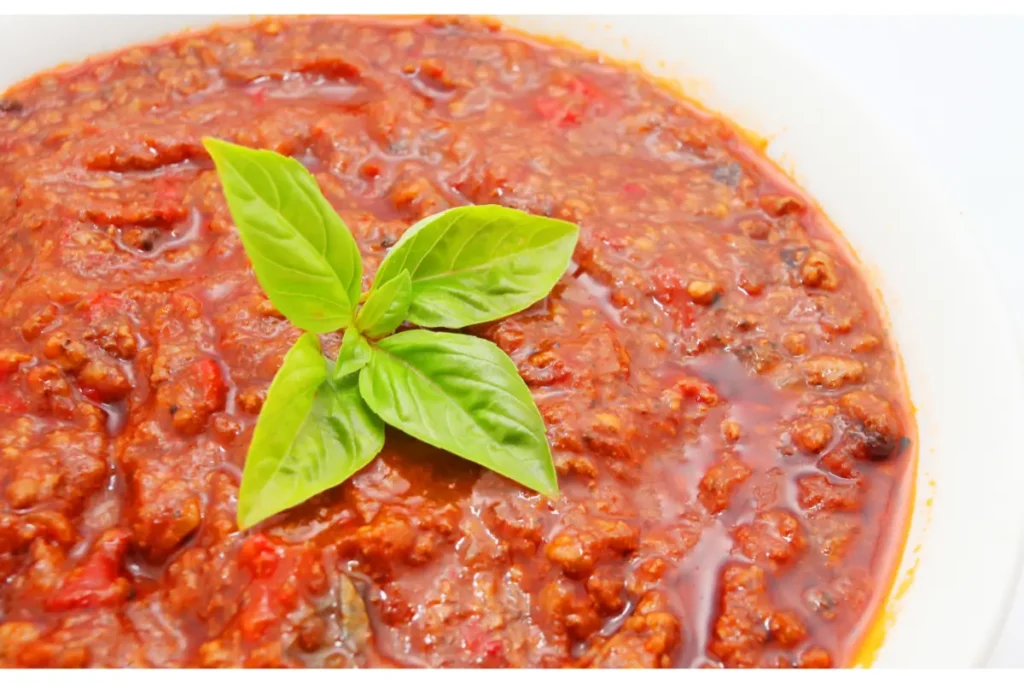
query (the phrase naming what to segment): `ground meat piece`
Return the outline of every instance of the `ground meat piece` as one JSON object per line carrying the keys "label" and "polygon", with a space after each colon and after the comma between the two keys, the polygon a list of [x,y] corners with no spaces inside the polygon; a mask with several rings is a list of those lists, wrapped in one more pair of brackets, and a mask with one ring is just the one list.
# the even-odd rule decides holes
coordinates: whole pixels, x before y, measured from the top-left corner
{"label": "ground meat piece", "polygon": [[584,640],[601,626],[601,620],[594,605],[585,592],[579,589],[576,583],[564,579],[560,579],[547,584],[542,590],[539,597],[539,607],[545,620],[556,629],[565,633],[578,640]]}
{"label": "ground meat piece", "polygon": [[757,240],[765,240],[770,236],[772,229],[771,223],[763,218],[744,218],[739,221],[737,225],[742,232],[752,239]]}
{"label": "ground meat piece", "polygon": [[27,547],[37,538],[44,539],[62,547],[68,547],[77,537],[76,531],[65,514],[52,510],[40,510],[22,514],[9,514],[0,512],[0,553],[13,553]]}
{"label": "ground meat piece", "polygon": [[835,290],[839,284],[839,280],[833,260],[826,253],[819,251],[811,251],[804,261],[801,270],[802,281],[805,286],[829,290]]}
{"label": "ground meat piece", "polygon": [[82,390],[89,398],[101,402],[114,402],[125,398],[132,389],[132,385],[119,366],[112,362],[99,360],[90,360],[77,374],[78,383]]}
{"label": "ground meat piece", "polygon": [[507,500],[499,500],[487,508],[484,518],[489,528],[498,535],[508,539],[509,551],[533,555],[543,543],[543,512],[535,501],[526,500],[522,498],[514,498]]}
{"label": "ground meat piece", "polygon": [[769,633],[774,641],[784,648],[791,648],[802,641],[807,637],[807,630],[803,623],[792,612],[781,611],[773,613],[768,622]]}
{"label": "ground meat piece", "polygon": [[723,571],[720,598],[720,614],[714,624],[709,652],[728,666],[749,667],[756,665],[758,652],[769,637],[763,624],[768,612],[764,597],[765,581],[763,570],[752,566],[729,566]]}
{"label": "ground meat piece", "polygon": [[173,136],[159,137],[154,135],[125,132],[126,137],[116,142],[106,140],[96,143],[96,152],[86,152],[85,165],[92,170],[124,172],[137,171],[148,171],[164,166],[177,163],[190,158],[205,156],[205,152],[197,141],[182,142]]}
{"label": "ground meat piece", "polygon": [[[588,456],[572,453],[554,453],[556,472],[560,478],[574,475],[593,480],[597,478],[599,471],[593,460]],[[569,441],[556,435],[552,440],[558,447],[564,448],[569,447]]]}
{"label": "ground meat piece", "polygon": [[800,523],[794,515],[784,510],[776,509],[758,513],[752,523],[741,525],[733,531],[733,536],[741,552],[752,561],[765,562],[772,567],[792,563],[807,545]]}
{"label": "ground meat piece", "polygon": [[806,639],[806,627],[795,614],[790,611],[775,609],[768,596],[767,578],[762,568],[756,566],[731,564],[722,571],[719,598],[719,613],[714,623],[711,640],[708,646],[708,652],[727,666],[745,668],[763,666],[768,663],[764,658],[766,646],[770,643],[789,649]]}
{"label": "ground meat piece", "polygon": [[135,522],[132,529],[136,543],[145,551],[155,557],[164,557],[174,549],[186,538],[197,530],[202,520],[201,502],[190,484],[182,481],[167,480],[163,481],[144,475],[133,478],[137,486],[137,496],[140,502],[135,511]]}
{"label": "ground meat piece", "polygon": [[35,339],[47,329],[57,318],[59,311],[59,307],[53,303],[47,303],[25,320],[22,326],[22,333],[25,339],[31,341]]}
{"label": "ground meat piece", "polygon": [[109,354],[123,360],[129,360],[135,357],[138,349],[138,344],[132,326],[124,316],[103,319],[94,324],[92,328],[84,333],[83,338],[93,342]]}
{"label": "ground meat piece", "polygon": [[624,579],[609,567],[599,567],[587,578],[586,587],[588,593],[600,612],[605,615],[619,614],[625,605],[624,586]]}
{"label": "ground meat piece", "polygon": [[860,484],[834,484],[824,475],[815,475],[802,476],[798,481],[798,501],[801,507],[808,510],[817,511],[821,510],[854,512],[859,510],[862,503],[863,493]]}
{"label": "ground meat piece", "polygon": [[31,622],[19,621],[8,621],[0,625],[0,665],[7,667],[13,667],[17,665],[19,652],[31,643],[36,642],[41,634],[40,628]]}
{"label": "ground meat piece", "polygon": [[813,386],[820,386],[833,389],[859,383],[863,380],[865,369],[863,363],[855,359],[832,355],[822,355],[805,360],[801,365],[807,383]]}
{"label": "ground meat piece", "polygon": [[879,349],[882,344],[882,340],[876,335],[868,333],[862,333],[852,338],[850,346],[851,350],[857,353],[870,353]]}
{"label": "ground meat piece", "polygon": [[236,401],[240,408],[248,414],[258,415],[265,400],[265,390],[259,390],[251,388],[239,392]]}
{"label": "ground meat piece", "polygon": [[611,553],[628,553],[638,548],[638,532],[622,521],[615,522],[597,519],[582,529],[570,528],[557,535],[547,546],[545,552],[549,560],[561,567],[566,574],[578,577],[588,575],[598,560],[604,555]]}
{"label": "ground meat piece", "polygon": [[352,539],[353,544],[366,559],[381,569],[385,569],[391,563],[404,560],[409,560],[416,545],[416,528],[410,524],[410,520],[394,513],[389,513],[376,516],[372,522],[359,528]]}
{"label": "ground meat piece", "polygon": [[25,380],[27,388],[34,395],[41,406],[48,412],[64,418],[69,418],[73,413],[75,404],[72,395],[71,387],[65,375],[56,365],[48,364],[42,364],[32,368],[26,373]]}
{"label": "ground meat piece", "polygon": [[840,400],[840,406],[844,412],[857,420],[862,430],[864,448],[860,452],[862,456],[872,460],[882,460],[891,457],[900,447],[903,431],[890,402],[884,398],[867,391],[853,391],[844,395]]}
{"label": "ground meat piece", "polygon": [[77,512],[85,499],[101,487],[109,475],[106,459],[107,440],[102,434],[60,429],[43,434],[35,433],[28,435],[23,446],[4,449],[0,454],[0,482],[6,472],[8,482],[4,490],[4,499],[12,508],[24,510],[44,503],[61,511]]}
{"label": "ground meat piece", "polygon": [[42,538],[37,538],[31,542],[28,550],[26,570],[20,576],[16,576],[9,586],[14,597],[25,596],[35,601],[44,600],[55,594],[65,580],[67,561],[67,554],[63,548]]}
{"label": "ground meat piece", "polygon": [[810,522],[810,529],[816,545],[827,567],[838,567],[848,555],[861,533],[860,524],[855,520],[843,517],[822,515]]}
{"label": "ground meat piece", "polygon": [[832,658],[825,649],[816,646],[809,648],[800,655],[797,666],[801,668],[832,668]]}
{"label": "ground meat piece", "polygon": [[33,358],[30,354],[9,349],[0,349],[0,379],[4,378],[17,370],[19,366],[29,361]]}
{"label": "ground meat piece", "polygon": [[748,479],[753,471],[735,456],[728,456],[723,458],[707,472],[701,480],[699,488],[699,499],[706,509],[713,514],[721,512],[728,507],[730,496],[734,489]]}
{"label": "ground meat piece", "polygon": [[796,422],[790,432],[794,442],[808,453],[813,454],[820,453],[831,441],[833,433],[832,425],[824,420],[816,419],[803,419]]}
{"label": "ground meat piece", "polygon": [[613,636],[586,654],[582,659],[583,665],[591,667],[622,668],[663,668],[671,665],[673,654],[682,642],[681,626],[677,617],[665,608],[663,597],[656,593],[649,593],[642,597],[633,615],[627,619]]}
{"label": "ground meat piece", "polygon": [[859,434],[848,432],[842,436],[839,442],[820,457],[818,461],[818,467],[838,477],[846,479],[855,479],[860,477],[860,472],[856,464],[857,460],[864,449],[864,440]]}
{"label": "ground meat piece", "polygon": [[169,414],[174,428],[185,434],[193,435],[202,431],[211,415],[224,408],[227,389],[220,366],[212,359],[206,358],[195,361],[176,374],[170,381],[160,386],[158,390],[158,405]]}
{"label": "ground meat piece", "polygon": [[769,194],[761,197],[759,202],[762,209],[771,217],[776,218],[796,213],[796,214],[803,213],[807,208],[805,203],[801,199],[791,196],[773,194]]}
{"label": "ground meat piece", "polygon": [[81,342],[74,340],[65,332],[58,332],[47,339],[44,348],[44,354],[49,360],[54,360],[62,370],[74,372],[82,368],[88,361],[87,347]]}
{"label": "ground meat piece", "polygon": [[391,188],[390,197],[395,207],[401,211],[411,219],[416,220],[430,214],[436,213],[450,207],[450,203],[443,196],[430,182],[421,177],[408,179],[400,180]]}
{"label": "ground meat piece", "polygon": [[595,558],[590,555],[579,537],[571,536],[563,532],[562,535],[555,537],[545,550],[549,560],[560,565],[565,572],[578,575],[588,573],[594,566]]}
{"label": "ground meat piece", "polygon": [[777,351],[775,343],[764,338],[752,340],[748,343],[734,345],[731,350],[743,363],[759,374],[771,373],[782,361],[782,355]]}
{"label": "ground meat piece", "polygon": [[809,351],[807,335],[801,332],[792,332],[786,334],[783,338],[783,345],[790,354],[794,356],[800,356],[805,354]]}

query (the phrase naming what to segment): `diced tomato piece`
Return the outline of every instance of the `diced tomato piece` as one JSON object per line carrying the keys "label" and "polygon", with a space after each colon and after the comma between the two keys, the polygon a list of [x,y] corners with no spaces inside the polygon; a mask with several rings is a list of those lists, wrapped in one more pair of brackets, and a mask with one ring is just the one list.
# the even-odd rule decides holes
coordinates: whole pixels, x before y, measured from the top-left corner
{"label": "diced tomato piece", "polygon": [[598,99],[602,97],[601,93],[595,86],[580,78],[576,77],[572,77],[568,84],[568,88],[573,94],[580,95],[588,99]]}
{"label": "diced tomato piece", "polygon": [[470,621],[463,627],[463,636],[466,650],[481,663],[496,663],[504,652],[504,644],[500,636],[493,632],[485,629],[476,621]]}
{"label": "diced tomato piece", "polygon": [[572,125],[576,125],[582,122],[582,113],[577,107],[568,107],[560,120],[560,125],[565,126]]}
{"label": "diced tomato piece", "polygon": [[654,295],[665,303],[667,303],[677,295],[685,291],[686,286],[686,282],[678,272],[670,267],[658,266],[651,273],[651,279],[654,289]]}
{"label": "diced tomato piece", "polygon": [[535,99],[534,103],[535,109],[543,119],[556,123],[560,126],[578,125],[582,120],[582,113],[579,108],[570,103],[558,101],[558,99],[546,96],[542,96]]}
{"label": "diced tomato piece", "polygon": [[256,534],[246,539],[241,548],[238,560],[240,565],[248,569],[254,578],[269,578],[273,576],[284,553],[282,548],[275,544],[265,534]]}
{"label": "diced tomato piece", "polygon": [[262,87],[259,87],[248,90],[248,94],[253,104],[257,106],[261,106],[265,104],[266,92],[266,88]]}
{"label": "diced tomato piece", "polygon": [[690,328],[693,324],[695,319],[696,307],[697,306],[688,300],[676,306],[675,310],[676,314],[675,317],[681,324],[683,328]]}
{"label": "diced tomato piece", "polygon": [[652,273],[651,280],[654,286],[654,295],[669,311],[672,316],[685,328],[691,327],[694,321],[696,310],[696,306],[686,293],[686,282],[678,272],[673,269],[663,266],[659,266]]}
{"label": "diced tomato piece", "polygon": [[593,113],[599,113],[605,110],[609,102],[609,99],[604,92],[595,85],[585,80],[573,76],[568,85],[569,90],[580,104],[577,108],[578,112],[584,109]]}
{"label": "diced tomato piece", "polygon": [[281,623],[284,616],[295,609],[300,600],[299,585],[309,585],[304,575],[316,564],[309,554],[309,545],[279,545],[263,534],[256,534],[246,539],[239,552],[238,563],[252,574],[252,582],[246,587],[239,616],[240,627],[244,638],[249,641],[259,640],[272,625]]}
{"label": "diced tomato piece", "polygon": [[160,215],[166,223],[172,223],[180,216],[183,197],[183,192],[180,186],[180,181],[172,175],[158,184],[155,191],[156,205],[153,213]]}
{"label": "diced tomato piece", "polygon": [[552,121],[560,119],[564,111],[563,105],[554,98],[545,96],[537,97],[534,103],[535,108],[539,115],[546,120]]}
{"label": "diced tomato piece", "polygon": [[629,197],[635,199],[640,199],[646,196],[646,191],[643,187],[636,183],[629,182],[624,184],[622,187],[623,192]]}
{"label": "diced tomato piece", "polygon": [[223,406],[226,398],[227,386],[220,365],[212,359],[208,358],[197,361],[194,365],[193,369],[204,404],[219,409]]}
{"label": "diced tomato piece", "polygon": [[0,387],[0,414],[19,415],[23,414],[27,411],[28,407],[27,403],[18,396],[11,390],[6,388]]}
{"label": "diced tomato piece", "polygon": [[246,591],[244,605],[239,616],[239,622],[243,637],[250,642],[258,641],[269,627],[280,620],[282,615],[272,599],[270,586],[263,582],[251,585]]}
{"label": "diced tomato piece", "polygon": [[129,589],[129,585],[126,579],[120,576],[121,564],[125,555],[130,537],[128,531],[116,529],[104,533],[96,543],[84,562],[68,575],[59,589],[44,602],[45,610],[53,612],[58,612],[114,604],[125,598]]}
{"label": "diced tomato piece", "polygon": [[87,316],[90,324],[96,324],[108,318],[120,313],[120,302],[117,298],[110,294],[105,292],[98,292],[82,302],[81,306],[85,308],[87,312]]}

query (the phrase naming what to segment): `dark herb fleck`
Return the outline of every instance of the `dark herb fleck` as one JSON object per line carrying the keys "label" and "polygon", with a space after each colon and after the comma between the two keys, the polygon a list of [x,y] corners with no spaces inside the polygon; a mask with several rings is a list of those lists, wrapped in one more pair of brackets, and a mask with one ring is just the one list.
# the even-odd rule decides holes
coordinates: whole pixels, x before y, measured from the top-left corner
{"label": "dark herb fleck", "polygon": [[21,101],[13,99],[8,99],[0,98],[0,112],[5,113],[16,113],[20,112],[24,109],[24,105]]}
{"label": "dark herb fleck", "polygon": [[718,165],[713,169],[712,176],[715,180],[731,187],[736,187],[739,183],[741,176],[741,170],[739,164],[735,163],[731,163],[723,165]]}
{"label": "dark herb fleck", "polygon": [[780,255],[784,263],[790,267],[797,267],[804,261],[809,251],[809,248],[805,246],[799,247],[788,247],[781,250]]}

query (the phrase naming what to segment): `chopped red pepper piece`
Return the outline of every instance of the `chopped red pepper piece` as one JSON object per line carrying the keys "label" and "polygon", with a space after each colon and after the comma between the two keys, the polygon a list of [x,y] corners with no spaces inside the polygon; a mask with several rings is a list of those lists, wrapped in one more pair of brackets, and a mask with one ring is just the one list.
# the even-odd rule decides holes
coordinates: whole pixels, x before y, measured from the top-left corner
{"label": "chopped red pepper piece", "polygon": [[44,602],[46,611],[56,612],[88,608],[117,603],[127,597],[130,587],[126,578],[120,576],[121,567],[127,548],[130,535],[126,530],[114,529],[106,532],[100,537],[82,563],[67,576],[59,589]]}
{"label": "chopped red pepper piece", "polygon": [[270,578],[274,574],[283,555],[283,550],[275,544],[264,534],[256,534],[251,536],[244,542],[240,551],[238,560],[240,565],[249,570],[254,578]]}
{"label": "chopped red pepper piece", "polygon": [[640,199],[646,196],[646,190],[638,184],[634,183],[625,183],[622,187],[624,193],[629,197],[635,199]]}

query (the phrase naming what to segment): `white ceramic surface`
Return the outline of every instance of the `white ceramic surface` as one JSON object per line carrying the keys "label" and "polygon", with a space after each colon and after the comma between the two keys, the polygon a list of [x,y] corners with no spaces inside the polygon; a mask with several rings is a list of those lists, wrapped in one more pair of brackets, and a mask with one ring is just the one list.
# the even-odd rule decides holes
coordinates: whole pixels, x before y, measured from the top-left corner
{"label": "white ceramic surface", "polygon": [[[917,562],[915,581],[893,610],[896,615],[876,664],[891,666],[968,666],[982,664],[1000,627],[1024,547],[1024,460],[1017,452],[1014,428],[1024,409],[1020,364],[1004,308],[993,293],[998,290],[958,216],[912,157],[853,103],[845,100],[826,78],[739,19],[622,17],[599,19],[535,17],[513,20],[526,29],[565,36],[618,57],[641,62],[650,72],[675,78],[707,106],[772,139],[768,153],[796,171],[798,181],[822,205],[854,247],[882,293],[904,361],[919,422],[920,464],[911,540],[900,574]],[[195,17],[0,18],[0,87],[45,67],[208,21]]]}

